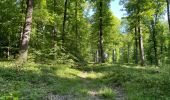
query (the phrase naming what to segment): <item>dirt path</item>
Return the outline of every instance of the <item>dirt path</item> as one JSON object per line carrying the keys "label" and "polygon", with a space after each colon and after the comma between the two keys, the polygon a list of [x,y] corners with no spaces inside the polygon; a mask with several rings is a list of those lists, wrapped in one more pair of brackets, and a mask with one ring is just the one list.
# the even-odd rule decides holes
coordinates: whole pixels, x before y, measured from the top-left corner
{"label": "dirt path", "polygon": [[[74,94],[66,95],[61,95],[49,94],[47,99],[45,100],[80,100],[80,98],[76,96],[72,95]],[[112,87],[113,91],[117,93],[116,94],[115,100],[126,100],[125,97],[125,93],[122,88],[118,86],[115,84],[113,84]],[[109,99],[105,99],[99,96],[98,92],[94,89],[95,90],[91,89],[93,90],[89,91],[89,95],[86,99],[86,96],[85,98],[81,98],[81,100],[107,100]],[[87,86],[91,84],[91,82],[92,81],[88,80],[88,77],[89,73],[87,72],[82,72],[79,74],[78,75],[83,82],[82,86],[85,85]]]}
{"label": "dirt path", "polygon": [[127,100],[126,97],[124,90],[119,86],[117,86],[114,82],[113,84],[112,88],[113,86],[113,91],[117,92],[116,93],[116,97],[115,100]]}

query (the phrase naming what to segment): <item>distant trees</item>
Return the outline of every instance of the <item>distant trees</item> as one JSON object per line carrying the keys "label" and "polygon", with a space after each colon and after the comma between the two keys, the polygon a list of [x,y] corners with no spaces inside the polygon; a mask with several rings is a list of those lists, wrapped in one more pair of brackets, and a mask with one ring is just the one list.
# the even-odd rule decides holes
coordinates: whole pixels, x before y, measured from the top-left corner
{"label": "distant trees", "polygon": [[[19,58],[21,62],[25,62],[29,58],[36,62],[44,62],[55,61],[58,63],[64,63],[69,62],[79,64],[90,62],[92,61],[98,63],[112,62],[115,63],[133,63],[142,65],[149,64],[159,65],[164,63],[168,63],[169,59],[169,32],[168,28],[170,29],[162,17],[166,8],[167,8],[168,18],[169,23],[169,0],[159,0],[121,0],[122,5],[124,5],[124,9],[127,13],[127,16],[123,19],[119,19],[115,17],[111,11],[110,6],[111,0],[42,0],[27,0],[27,2],[23,0],[13,0],[9,1],[5,0],[6,1],[0,1],[0,6],[2,10],[0,10],[0,55],[1,59],[7,59],[9,60],[17,57],[16,53],[19,53]],[[109,55],[106,61],[105,55]],[[89,10],[92,10],[92,13],[88,13]],[[29,56],[28,54],[29,49]]]}
{"label": "distant trees", "polygon": [[[146,58],[150,60],[152,64],[159,65],[160,60],[160,56],[158,52],[160,52],[159,45],[161,45],[157,42],[160,41],[160,38],[158,38],[159,34],[163,34],[158,30],[160,26],[161,27],[159,23],[160,23],[161,17],[165,8],[164,2],[160,0],[152,1],[143,1],[139,0],[135,1],[131,1],[121,0],[121,2],[124,6],[126,11],[127,11],[128,15],[127,20],[128,18],[130,29],[135,29],[135,33],[134,37],[138,34],[138,38],[140,55],[141,66],[145,65],[145,63],[149,63],[144,59]],[[135,47],[137,47],[137,40],[134,38],[135,40]],[[138,55],[137,54],[137,49],[135,49],[135,54],[133,55]],[[144,53],[144,50],[146,50],[147,54]],[[136,56],[135,59],[138,59],[138,57]],[[148,42],[145,41],[148,40]],[[162,48],[161,50],[163,50]],[[136,61],[137,64],[137,60]]]}

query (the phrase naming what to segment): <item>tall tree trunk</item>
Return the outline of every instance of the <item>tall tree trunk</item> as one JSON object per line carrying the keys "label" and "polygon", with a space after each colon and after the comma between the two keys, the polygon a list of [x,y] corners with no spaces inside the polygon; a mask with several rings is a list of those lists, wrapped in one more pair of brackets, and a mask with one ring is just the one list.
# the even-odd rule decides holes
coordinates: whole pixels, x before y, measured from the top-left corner
{"label": "tall tree trunk", "polygon": [[157,22],[155,21],[157,20],[151,22],[152,28],[152,36],[153,40],[152,38],[153,42],[154,53],[155,59],[155,65],[158,65],[157,50],[157,45],[156,36],[156,32],[155,27]]}
{"label": "tall tree trunk", "polygon": [[30,37],[31,28],[32,20],[33,6],[33,0],[27,0],[27,8],[26,12],[27,10],[26,16],[25,23],[24,27],[25,25],[24,30],[22,36],[21,44],[20,51],[19,62],[20,60],[22,64],[23,62],[27,61],[28,49]]}
{"label": "tall tree trunk", "polygon": [[141,27],[141,18],[140,14],[141,10],[140,12],[141,7],[140,9],[140,4],[141,0],[136,1],[138,2],[137,8],[138,12],[137,16],[138,15],[137,19],[138,18],[137,22],[138,20],[138,27],[137,25],[138,29],[139,41],[139,48],[140,54],[141,66],[145,66],[145,60],[144,53],[143,40],[142,32]]}
{"label": "tall tree trunk", "polygon": [[95,62],[98,63],[99,61],[99,51],[98,50],[96,51],[95,60],[96,58]]}
{"label": "tall tree trunk", "polygon": [[[25,27],[23,21],[24,20],[21,20],[20,27],[20,39],[19,43],[21,47],[22,42],[22,38],[23,32],[24,31],[23,28]],[[21,11],[20,14],[21,12],[21,17],[25,17],[23,16],[24,12],[24,1],[26,0],[22,0],[20,4]]]}
{"label": "tall tree trunk", "polygon": [[103,4],[101,0],[100,0],[99,9],[100,10],[99,15],[99,51],[100,59],[100,63],[104,63],[105,62],[104,57],[103,43],[103,13],[102,15],[103,6],[102,8]]}
{"label": "tall tree trunk", "polygon": [[[166,0],[167,6],[167,15],[169,28],[169,34],[170,32],[170,0]],[[169,40],[168,47],[169,49],[170,47],[170,42]],[[169,58],[168,56],[169,60],[170,58],[170,53],[168,53]]]}
{"label": "tall tree trunk", "polygon": [[140,17],[138,20],[138,25],[139,23],[138,28],[139,40],[139,44],[140,56],[141,62],[141,66],[144,66],[145,64],[144,50],[143,43],[143,39],[141,30],[140,21]]}
{"label": "tall tree trunk", "polygon": [[116,61],[115,56],[116,58],[115,51],[113,48],[112,55],[112,62],[115,63]]}
{"label": "tall tree trunk", "polygon": [[137,31],[137,27],[135,27],[135,63],[138,64],[138,40]]}
{"label": "tall tree trunk", "polygon": [[[52,30],[51,36],[52,40],[51,38],[53,52],[53,58],[51,59],[55,60],[56,58],[56,44],[57,46],[56,42],[57,32],[56,23],[54,21],[54,26],[52,26],[53,28],[53,32]],[[56,7],[56,0],[53,0],[53,13],[56,13],[56,9],[55,11]]]}
{"label": "tall tree trunk", "polygon": [[167,15],[169,28],[169,33],[170,31],[170,1],[168,0],[166,0],[167,4]]}
{"label": "tall tree trunk", "polygon": [[76,46],[78,50],[78,1],[76,0],[75,3],[75,21],[76,19],[75,25],[75,29],[76,41]]}
{"label": "tall tree trunk", "polygon": [[64,45],[65,41],[65,28],[67,16],[67,10],[68,0],[65,0],[64,9],[63,23],[62,32],[62,45]]}

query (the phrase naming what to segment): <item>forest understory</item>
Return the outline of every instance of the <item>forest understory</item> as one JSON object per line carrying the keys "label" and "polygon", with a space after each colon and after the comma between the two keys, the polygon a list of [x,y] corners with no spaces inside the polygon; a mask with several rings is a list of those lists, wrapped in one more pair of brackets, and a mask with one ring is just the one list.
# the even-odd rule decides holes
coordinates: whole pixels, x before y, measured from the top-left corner
{"label": "forest understory", "polygon": [[156,68],[154,66],[150,66],[142,67],[130,64],[126,64],[122,65],[118,64],[91,64],[87,66],[81,66],[76,67],[67,65],[50,65],[44,64],[28,63],[24,66],[17,68],[14,63],[8,62],[1,62],[0,67],[0,99],[5,100],[20,100],[24,99],[43,100],[169,100],[170,98],[170,90],[169,92],[170,87],[169,83],[170,83],[169,73],[170,69],[166,67]]}

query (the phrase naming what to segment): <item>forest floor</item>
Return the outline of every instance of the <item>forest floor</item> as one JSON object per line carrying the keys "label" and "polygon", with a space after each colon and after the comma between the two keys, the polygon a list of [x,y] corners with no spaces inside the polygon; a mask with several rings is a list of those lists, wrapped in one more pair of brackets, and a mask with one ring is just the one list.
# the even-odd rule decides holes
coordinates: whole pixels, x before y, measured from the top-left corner
{"label": "forest floor", "polygon": [[71,67],[67,65],[49,65],[41,64],[29,63],[19,68],[13,64],[9,62],[0,62],[0,99],[7,100],[12,98],[17,100],[17,98],[22,99],[26,99],[43,100],[41,99],[50,100],[128,100],[162,100],[166,100],[170,99],[170,80],[169,75],[170,69],[160,68],[156,68],[151,66],[143,67],[132,65],[107,64],[99,65],[90,65],[83,67]]}

